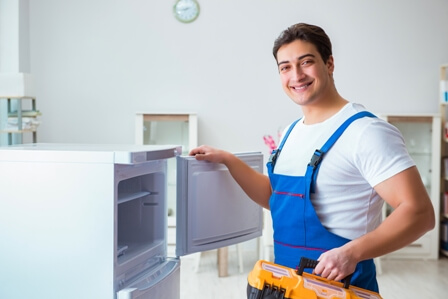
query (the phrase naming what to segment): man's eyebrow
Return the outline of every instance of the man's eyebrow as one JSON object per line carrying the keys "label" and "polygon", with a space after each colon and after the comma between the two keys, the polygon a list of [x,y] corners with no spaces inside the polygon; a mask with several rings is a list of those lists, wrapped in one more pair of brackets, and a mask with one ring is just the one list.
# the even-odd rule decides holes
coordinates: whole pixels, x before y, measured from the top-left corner
{"label": "man's eyebrow", "polygon": [[[304,58],[309,57],[313,57],[314,59],[315,55],[314,54],[308,53],[303,55],[302,55],[297,58],[298,62],[299,61]],[[278,66],[281,66],[279,65],[287,63],[290,61],[286,60],[284,61],[282,61],[278,62]]]}

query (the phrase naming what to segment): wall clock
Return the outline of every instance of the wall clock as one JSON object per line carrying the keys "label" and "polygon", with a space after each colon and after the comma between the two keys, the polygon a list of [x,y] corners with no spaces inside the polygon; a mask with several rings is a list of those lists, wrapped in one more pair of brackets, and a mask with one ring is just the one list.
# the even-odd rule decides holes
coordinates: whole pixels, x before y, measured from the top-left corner
{"label": "wall clock", "polygon": [[199,3],[195,0],[178,0],[175,4],[173,8],[173,11],[176,18],[180,21],[185,23],[189,23],[194,21],[199,15],[200,10]]}

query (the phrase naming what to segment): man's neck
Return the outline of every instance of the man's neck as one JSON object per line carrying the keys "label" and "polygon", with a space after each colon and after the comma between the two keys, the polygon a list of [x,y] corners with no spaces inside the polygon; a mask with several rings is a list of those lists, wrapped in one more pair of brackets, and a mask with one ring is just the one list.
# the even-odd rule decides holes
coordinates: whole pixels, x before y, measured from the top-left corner
{"label": "man's neck", "polygon": [[328,101],[322,102],[316,105],[312,105],[302,106],[302,110],[304,115],[304,120],[305,124],[310,125],[323,122],[331,117],[341,110],[348,102],[347,100],[338,95],[338,96]]}

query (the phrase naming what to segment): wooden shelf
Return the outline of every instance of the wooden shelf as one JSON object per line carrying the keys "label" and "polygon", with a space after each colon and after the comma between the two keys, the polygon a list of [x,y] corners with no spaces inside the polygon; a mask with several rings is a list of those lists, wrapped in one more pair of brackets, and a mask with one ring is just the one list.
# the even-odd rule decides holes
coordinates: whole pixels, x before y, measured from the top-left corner
{"label": "wooden shelf", "polygon": [[189,115],[187,114],[170,115],[166,114],[157,115],[153,114],[148,114],[150,115],[144,115],[143,117],[144,121],[175,121],[173,122],[179,121],[188,122],[189,118]]}
{"label": "wooden shelf", "polygon": [[7,100],[10,99],[24,99],[35,100],[35,97],[27,96],[0,96],[0,100],[3,99]]}
{"label": "wooden shelf", "polygon": [[395,122],[405,122],[422,123],[420,122],[427,123],[432,123],[433,119],[433,117],[432,116],[428,116],[420,115],[422,116],[414,115],[416,116],[394,115],[388,115],[388,121],[392,123]]}
{"label": "wooden shelf", "polygon": [[36,132],[36,129],[23,129],[21,130],[0,130],[0,133],[5,133],[16,134],[20,134],[30,132]]}

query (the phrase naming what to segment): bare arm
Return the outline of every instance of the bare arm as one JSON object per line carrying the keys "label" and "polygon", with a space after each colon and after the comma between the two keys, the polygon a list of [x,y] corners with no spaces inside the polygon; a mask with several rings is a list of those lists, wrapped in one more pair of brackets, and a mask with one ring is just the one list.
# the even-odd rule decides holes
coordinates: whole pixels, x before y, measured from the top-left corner
{"label": "bare arm", "polygon": [[416,167],[414,166],[399,173],[374,187],[377,193],[390,205],[394,208],[393,213],[385,219],[379,227],[373,231],[340,247],[329,251],[321,255],[320,262],[314,272],[330,279],[340,280],[355,270],[355,267],[358,262],[383,255],[399,249],[411,243],[428,231],[434,228],[435,222],[435,216],[433,207]]}
{"label": "bare arm", "polygon": [[205,160],[211,162],[224,164],[229,170],[231,175],[249,197],[255,202],[267,209],[269,209],[269,200],[271,193],[271,188],[269,178],[265,175],[256,171],[249,166],[233,154],[228,152],[203,145],[190,151],[190,155],[194,155],[197,160]]}

